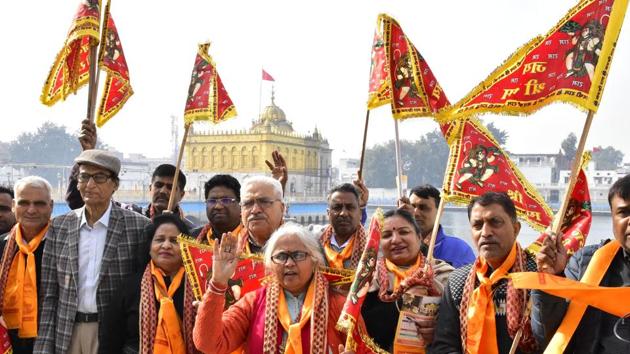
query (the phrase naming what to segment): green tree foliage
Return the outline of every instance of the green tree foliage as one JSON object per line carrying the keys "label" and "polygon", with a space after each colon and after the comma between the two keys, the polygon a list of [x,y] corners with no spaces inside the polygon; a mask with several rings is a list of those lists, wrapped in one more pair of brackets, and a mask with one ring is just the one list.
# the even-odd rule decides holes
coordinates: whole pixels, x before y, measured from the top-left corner
{"label": "green tree foliage", "polygon": [[604,148],[600,146],[593,148],[592,158],[596,165],[596,170],[614,170],[618,168],[622,162],[624,155],[621,151],[617,150],[611,146]]}
{"label": "green tree foliage", "polygon": [[500,145],[503,146],[505,145],[509,136],[509,134],[504,130],[500,129],[494,125],[494,122],[491,122],[485,127],[489,130]]}
{"label": "green tree foliage", "polygon": [[[441,188],[445,169],[449,153],[448,147],[441,133],[436,130],[423,135],[417,142],[401,141],[401,155],[404,174],[408,175],[408,188],[418,185],[428,183]],[[394,140],[392,140],[384,144],[379,144],[366,150],[364,175],[368,187],[379,188],[396,188],[396,169]]]}

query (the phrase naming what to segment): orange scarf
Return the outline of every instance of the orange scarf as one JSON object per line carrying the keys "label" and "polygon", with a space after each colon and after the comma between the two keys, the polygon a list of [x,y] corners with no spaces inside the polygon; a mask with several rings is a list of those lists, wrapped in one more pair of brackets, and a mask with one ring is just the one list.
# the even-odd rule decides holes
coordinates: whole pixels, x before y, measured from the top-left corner
{"label": "orange scarf", "polygon": [[301,316],[298,323],[292,324],[292,320],[288,308],[285,296],[283,290],[280,289],[278,303],[278,318],[287,335],[287,339],[284,354],[302,354],[302,347],[301,330],[306,324],[310,322],[314,301],[315,285],[316,281],[313,279],[307,291],[301,311]]}
{"label": "orange scarf", "polygon": [[23,238],[20,224],[16,225],[15,240],[18,250],[12,262],[7,279],[3,304],[3,317],[9,329],[18,329],[18,336],[21,338],[30,338],[37,337],[38,328],[37,323],[38,302],[37,292],[36,262],[34,253],[40,244],[48,229],[48,224],[31,240],[26,244]]}
{"label": "orange scarf", "polygon": [[487,261],[480,256],[474,267],[475,272],[480,284],[473,292],[470,299],[467,315],[468,322],[466,344],[465,348],[467,353],[471,353],[498,354],[498,347],[496,335],[495,312],[492,294],[492,286],[506,276],[508,272],[512,267],[516,259],[517,251],[516,242],[514,242],[513,247],[501,266],[492,272],[490,277],[486,277],[488,266]]}
{"label": "orange scarf", "polygon": [[343,261],[350,259],[354,246],[355,237],[353,234],[346,246],[341,252],[337,252],[330,246],[333,235],[328,242],[324,243],[324,252],[327,260],[330,267],[337,269],[344,269]]}
{"label": "orange scarf", "polygon": [[157,330],[156,329],[153,354],[186,354],[186,346],[182,334],[179,317],[172,299],[173,296],[181,284],[184,276],[184,267],[181,267],[173,279],[167,291],[162,271],[154,265],[153,261],[151,261],[151,273],[154,278],[154,286],[156,298],[160,304],[158,315]]}
{"label": "orange scarf", "polygon": [[[208,244],[212,246],[214,243],[214,239],[212,238],[213,232],[213,231],[212,227],[209,227],[206,234],[206,238],[208,242]],[[243,227],[243,226],[240,222],[239,224],[235,229],[230,232],[234,236],[239,236]],[[220,239],[221,235],[219,235]]]}
{"label": "orange scarf", "polygon": [[619,301],[619,299],[627,299],[630,295],[630,288],[614,288],[598,287],[601,281],[621,246],[617,241],[611,241],[595,252],[584,274],[579,282],[540,273],[515,273],[510,275],[514,285],[520,288],[540,289],[551,294],[572,300],[561,324],[546,349],[544,353],[560,353],[564,352],[589,305],[595,307],[619,317],[623,317],[630,312],[630,306],[627,301]]}
{"label": "orange scarf", "polygon": [[385,258],[385,263],[386,269],[394,275],[394,279],[393,292],[395,293],[399,287],[401,282],[409,277],[414,274],[415,271],[421,266],[422,262],[422,257],[418,256],[415,263],[407,269],[401,269],[393,263],[386,259]]}

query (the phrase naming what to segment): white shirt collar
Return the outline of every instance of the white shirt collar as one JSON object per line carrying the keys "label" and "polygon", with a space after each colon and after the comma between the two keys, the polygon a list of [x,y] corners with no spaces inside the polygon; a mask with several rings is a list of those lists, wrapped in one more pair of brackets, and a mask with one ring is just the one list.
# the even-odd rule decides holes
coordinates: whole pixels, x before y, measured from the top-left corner
{"label": "white shirt collar", "polygon": [[[108,208],[98,221],[95,224],[101,223],[103,225],[107,228],[109,226],[109,222],[112,206],[113,203],[110,201]],[[81,215],[81,219],[80,228],[86,225],[87,225],[87,221],[85,211],[85,205],[82,209]]]}
{"label": "white shirt collar", "polygon": [[330,242],[331,246],[335,246],[338,249],[344,249],[348,244],[354,235],[347,239],[342,245],[338,245],[335,235],[333,234],[331,237]]}

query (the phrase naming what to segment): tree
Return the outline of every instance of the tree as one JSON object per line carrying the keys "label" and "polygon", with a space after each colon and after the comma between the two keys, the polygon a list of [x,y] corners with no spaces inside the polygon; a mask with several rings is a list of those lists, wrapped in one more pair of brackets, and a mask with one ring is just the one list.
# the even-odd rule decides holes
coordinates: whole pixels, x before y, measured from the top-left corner
{"label": "tree", "polygon": [[509,136],[509,134],[504,130],[500,129],[494,125],[493,121],[486,126],[487,128],[492,134],[499,144],[499,145],[504,146],[506,143]]}
{"label": "tree", "polygon": [[592,158],[595,163],[597,170],[613,170],[617,169],[622,162],[624,155],[621,151],[617,150],[611,146],[604,148],[600,146],[593,148]]}
{"label": "tree", "polygon": [[[428,183],[440,188],[442,184],[445,169],[449,153],[449,149],[441,133],[437,130],[424,135],[417,142],[401,141],[401,156],[404,174],[408,176],[408,188],[421,184]],[[366,150],[364,179],[369,187],[386,188],[396,188],[396,182],[395,146],[393,140],[383,144],[379,144]]]}
{"label": "tree", "polygon": [[567,170],[571,169],[571,163],[576,154],[577,148],[577,137],[572,131],[561,143],[561,154],[559,164],[559,168]]}

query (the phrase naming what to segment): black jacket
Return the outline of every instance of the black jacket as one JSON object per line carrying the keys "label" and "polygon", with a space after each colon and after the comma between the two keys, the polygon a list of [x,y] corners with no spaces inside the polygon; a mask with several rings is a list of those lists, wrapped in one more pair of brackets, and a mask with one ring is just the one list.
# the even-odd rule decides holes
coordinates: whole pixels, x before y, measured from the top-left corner
{"label": "black jacket", "polygon": [[[593,308],[588,307],[571,340],[564,353],[586,354],[591,353],[630,353],[630,345],[615,338],[613,334],[602,328],[603,320],[608,321],[618,318]],[[553,336],[561,323],[568,308],[569,303],[563,299],[540,291],[532,291],[532,329],[539,342],[546,346]],[[569,260],[564,272],[567,279],[579,280],[583,275],[589,263],[595,252],[610,240],[605,240],[599,244],[586,246],[574,254]],[[623,252],[620,250],[611,264],[599,286],[619,286],[619,273],[622,267],[618,264],[623,261]],[[602,347],[602,340],[613,341],[608,343],[617,348],[613,351],[605,351]]]}

